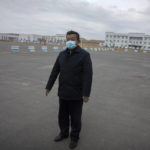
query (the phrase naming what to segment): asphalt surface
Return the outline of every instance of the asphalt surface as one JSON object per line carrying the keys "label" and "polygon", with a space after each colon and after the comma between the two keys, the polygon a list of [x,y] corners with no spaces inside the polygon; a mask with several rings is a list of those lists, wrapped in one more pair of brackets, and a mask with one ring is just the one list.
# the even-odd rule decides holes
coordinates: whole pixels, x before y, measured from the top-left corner
{"label": "asphalt surface", "polygon": [[[80,136],[80,140],[76,149],[77,150],[150,150],[150,54],[139,54],[120,52],[90,52],[93,64],[94,73],[92,91],[90,99],[88,103],[84,103],[82,119],[82,130]],[[57,117],[58,113],[58,99],[57,94],[58,82],[57,80],[50,94],[46,98],[45,93],[45,87],[50,73],[58,53],[54,52],[50,52],[48,53],[0,53],[0,150],[67,150],[70,140],[70,138],[56,144],[53,140],[54,138],[59,132]]]}

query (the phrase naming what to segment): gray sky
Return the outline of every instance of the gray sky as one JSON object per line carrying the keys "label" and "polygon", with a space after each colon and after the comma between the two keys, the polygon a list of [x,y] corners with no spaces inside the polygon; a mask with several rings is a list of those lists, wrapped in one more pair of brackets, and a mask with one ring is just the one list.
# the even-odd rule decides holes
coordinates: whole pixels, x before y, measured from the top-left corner
{"label": "gray sky", "polygon": [[103,40],[106,32],[119,32],[123,33],[132,32],[138,32],[143,33],[150,34],[150,0],[88,0],[0,0],[0,32],[4,33],[8,32],[15,33],[29,33],[46,35],[65,34],[69,30],[74,30],[80,33],[81,36],[90,39],[96,39]]}

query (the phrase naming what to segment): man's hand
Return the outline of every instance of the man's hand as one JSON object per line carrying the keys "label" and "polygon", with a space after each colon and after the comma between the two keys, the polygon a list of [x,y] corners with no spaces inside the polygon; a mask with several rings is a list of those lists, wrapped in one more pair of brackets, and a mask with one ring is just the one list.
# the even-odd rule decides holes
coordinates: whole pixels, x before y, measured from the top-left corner
{"label": "man's hand", "polygon": [[45,93],[47,97],[48,93],[49,95],[50,90],[46,89]]}
{"label": "man's hand", "polygon": [[88,102],[89,98],[89,97],[84,96],[82,97],[84,102]]}

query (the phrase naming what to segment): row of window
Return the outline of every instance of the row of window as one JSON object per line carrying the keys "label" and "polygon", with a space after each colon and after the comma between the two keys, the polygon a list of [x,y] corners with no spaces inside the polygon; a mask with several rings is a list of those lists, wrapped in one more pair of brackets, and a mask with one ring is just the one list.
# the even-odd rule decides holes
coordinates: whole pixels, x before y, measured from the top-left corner
{"label": "row of window", "polygon": [[108,37],[113,38],[117,38],[128,39],[128,37],[126,36],[112,35],[106,35],[107,39]]}
{"label": "row of window", "polygon": [[129,41],[129,43],[136,44],[142,44],[141,40],[140,42],[136,41]]}
{"label": "row of window", "polygon": [[143,38],[144,37],[130,37],[129,40],[141,40],[142,42]]}
{"label": "row of window", "polygon": [[125,41],[121,40],[123,41],[115,40],[111,41],[113,40],[106,40],[106,42],[111,42],[112,43],[116,42],[120,43],[118,42],[127,43],[127,41]]}
{"label": "row of window", "polygon": [[13,37],[1,36],[0,35],[0,39],[3,40],[9,40],[7,39],[13,38],[18,39],[18,37],[13,36],[15,37],[11,36]]}
{"label": "row of window", "polygon": [[[128,36],[124,36],[114,35],[106,35],[106,38],[115,38],[128,39]],[[143,37],[129,37],[130,39],[135,40],[143,40]],[[150,40],[150,37],[144,37],[144,40]]]}
{"label": "row of window", "polygon": [[145,37],[144,40],[150,40],[150,37]]}
{"label": "row of window", "polygon": [[111,45],[113,44],[109,44],[105,46],[111,47],[122,48],[126,48],[137,49],[141,49],[150,50],[150,47],[142,46],[144,47],[137,47],[137,48],[130,46],[128,48],[128,45],[113,45],[115,44]]}
{"label": "row of window", "polygon": [[[150,45],[150,42],[144,42],[144,43],[140,41],[141,42],[135,41],[129,41],[129,43],[134,44],[142,44],[142,43],[146,45],[146,44]],[[113,42],[122,43],[127,43],[127,41],[123,41],[122,39],[122,41],[116,40],[111,41],[113,40],[106,40],[106,42],[115,43]]]}

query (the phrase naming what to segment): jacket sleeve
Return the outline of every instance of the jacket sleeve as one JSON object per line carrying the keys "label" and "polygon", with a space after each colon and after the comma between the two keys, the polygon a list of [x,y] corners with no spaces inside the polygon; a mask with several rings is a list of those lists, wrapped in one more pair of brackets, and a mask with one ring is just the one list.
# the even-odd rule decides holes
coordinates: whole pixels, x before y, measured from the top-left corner
{"label": "jacket sleeve", "polygon": [[92,83],[92,78],[93,74],[92,63],[89,52],[85,57],[83,63],[83,71],[82,86],[82,96],[84,96],[89,97],[90,95]]}
{"label": "jacket sleeve", "polygon": [[59,58],[59,56],[58,56],[52,70],[50,75],[49,78],[49,79],[45,88],[46,89],[51,90],[59,73],[60,71]]}

